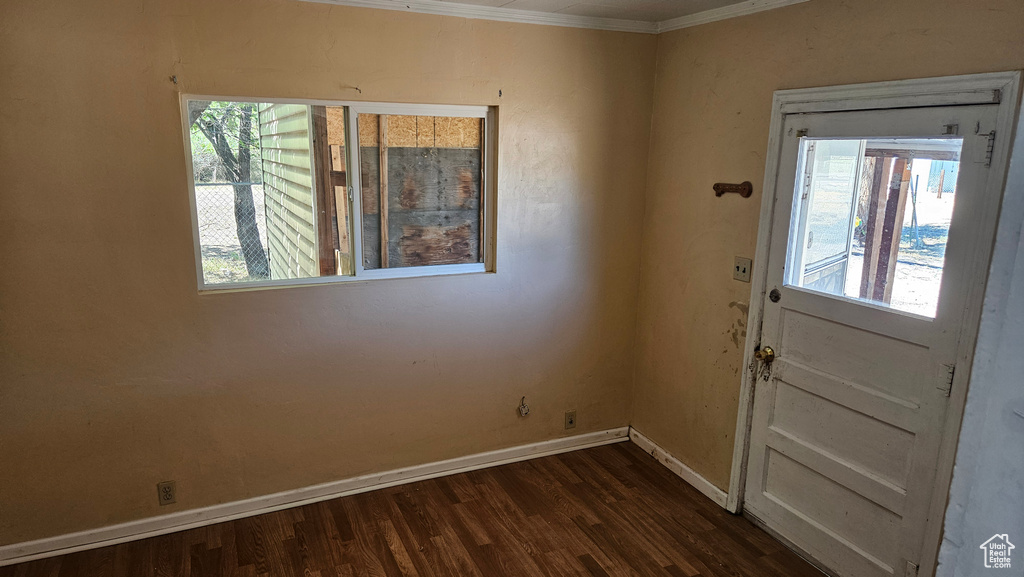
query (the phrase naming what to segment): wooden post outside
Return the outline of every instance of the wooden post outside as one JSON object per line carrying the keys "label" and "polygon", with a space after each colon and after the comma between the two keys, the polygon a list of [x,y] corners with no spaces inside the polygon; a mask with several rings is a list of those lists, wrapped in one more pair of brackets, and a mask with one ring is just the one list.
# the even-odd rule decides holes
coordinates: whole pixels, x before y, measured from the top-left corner
{"label": "wooden post outside", "polygon": [[336,253],[337,269],[337,274],[345,275],[352,274],[351,244],[350,233],[349,202],[347,182],[347,167],[345,159],[345,150],[343,145],[331,145],[331,182],[335,197],[336,218],[339,243]]}
{"label": "wooden post outside", "polygon": [[336,251],[339,245],[338,232],[334,221],[335,209],[335,199],[333,191],[331,171],[331,154],[328,136],[326,106],[311,106],[309,111],[312,115],[313,135],[312,141],[314,162],[313,178],[315,182],[317,235],[319,270],[320,276],[331,276],[337,274]]}
{"label": "wooden post outside", "polygon": [[387,115],[381,114],[379,118],[379,137],[378,141],[380,162],[379,167],[379,190],[380,196],[379,209],[381,241],[381,268],[389,268],[389,262],[388,247],[389,243],[388,226],[388,172]]}
{"label": "wooden post outside", "polygon": [[484,262],[485,230],[484,195],[486,175],[484,169],[486,162],[485,156],[488,152],[485,147],[486,140],[485,129],[485,119],[480,119],[480,137],[479,141],[480,159],[480,180],[478,194],[479,210],[478,233],[478,262]]}
{"label": "wooden post outside", "polygon": [[943,168],[940,172],[938,185],[937,198],[941,200],[944,186],[944,179],[945,171]]}
{"label": "wooden post outside", "polygon": [[865,299],[872,298],[873,291],[878,265],[880,252],[879,248],[881,241],[886,200],[882,187],[886,177],[891,171],[894,161],[894,157],[886,157],[876,159],[866,217],[865,248],[860,291],[860,298]]}
{"label": "wooden post outside", "polygon": [[907,202],[910,197],[909,193],[912,177],[912,167],[913,159],[906,162],[902,175],[902,181],[900,185],[899,195],[894,223],[890,238],[890,255],[886,278],[883,302],[887,303],[891,302],[896,267],[898,263],[898,257]]}
{"label": "wooden post outside", "polygon": [[885,214],[881,242],[879,246],[879,261],[872,293],[872,300],[888,303],[891,299],[892,287],[898,253],[910,176],[910,161],[900,158],[895,161],[885,208]]}

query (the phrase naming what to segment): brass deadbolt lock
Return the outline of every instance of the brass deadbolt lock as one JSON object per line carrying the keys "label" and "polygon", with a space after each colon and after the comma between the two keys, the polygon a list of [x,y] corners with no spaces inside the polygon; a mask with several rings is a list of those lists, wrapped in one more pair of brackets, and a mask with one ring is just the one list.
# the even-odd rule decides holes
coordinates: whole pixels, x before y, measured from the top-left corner
{"label": "brass deadbolt lock", "polygon": [[755,359],[762,362],[766,363],[770,363],[774,361],[775,357],[775,353],[771,346],[766,346],[762,348],[755,351]]}

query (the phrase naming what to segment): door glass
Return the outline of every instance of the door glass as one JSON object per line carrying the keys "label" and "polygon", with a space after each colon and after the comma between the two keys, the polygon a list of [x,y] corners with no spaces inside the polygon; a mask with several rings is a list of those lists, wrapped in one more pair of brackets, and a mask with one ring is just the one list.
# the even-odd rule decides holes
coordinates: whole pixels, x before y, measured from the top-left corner
{"label": "door glass", "polygon": [[794,197],[794,220],[787,254],[787,284],[817,292],[883,304],[898,310],[934,318],[937,307],[947,239],[956,195],[956,186],[962,141],[958,138],[910,139],[801,139],[799,166],[802,171]]}

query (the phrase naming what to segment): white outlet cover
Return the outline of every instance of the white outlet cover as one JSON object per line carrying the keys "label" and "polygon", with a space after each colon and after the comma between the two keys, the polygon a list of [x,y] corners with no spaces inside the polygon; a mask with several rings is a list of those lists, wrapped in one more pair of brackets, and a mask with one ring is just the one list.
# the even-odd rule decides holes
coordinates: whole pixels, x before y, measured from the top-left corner
{"label": "white outlet cover", "polygon": [[733,279],[743,282],[750,282],[751,275],[752,261],[751,259],[738,256],[734,258],[734,262]]}

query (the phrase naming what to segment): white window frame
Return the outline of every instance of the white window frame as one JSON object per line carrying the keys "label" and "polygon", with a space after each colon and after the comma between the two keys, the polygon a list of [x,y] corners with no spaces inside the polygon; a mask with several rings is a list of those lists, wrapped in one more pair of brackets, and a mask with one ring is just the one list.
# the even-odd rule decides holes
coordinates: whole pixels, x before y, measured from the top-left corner
{"label": "white window frame", "polygon": [[[497,151],[497,107],[482,105],[453,105],[393,103],[287,98],[268,98],[183,94],[179,97],[189,192],[197,282],[199,293],[252,290],[388,279],[495,273]],[[370,114],[480,118],[485,122],[481,137],[481,158],[483,169],[481,188],[483,243],[480,249],[484,262],[458,264],[372,269],[364,269],[362,253],[361,171],[351,167],[360,167],[359,146],[346,146],[350,219],[351,223],[350,238],[354,273],[350,275],[222,283],[206,283],[203,274],[202,257],[188,110],[188,102],[194,100],[294,104],[317,106],[345,107],[346,141],[358,143],[358,114]],[[314,174],[314,189],[320,175]]]}

